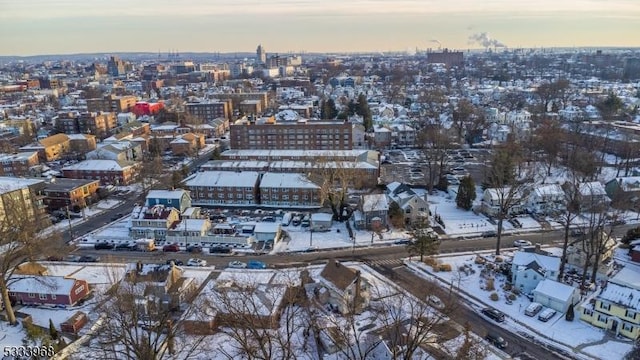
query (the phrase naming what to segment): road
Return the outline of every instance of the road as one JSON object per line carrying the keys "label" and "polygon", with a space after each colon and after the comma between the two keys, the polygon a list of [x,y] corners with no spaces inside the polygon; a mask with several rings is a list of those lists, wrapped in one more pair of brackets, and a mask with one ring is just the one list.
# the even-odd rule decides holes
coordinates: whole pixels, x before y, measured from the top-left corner
{"label": "road", "polygon": [[[331,258],[343,261],[359,261],[369,264],[373,269],[421,299],[425,299],[428,294],[435,294],[446,300],[449,294],[446,290],[415,274],[401,264],[401,259],[409,255],[404,245],[386,245],[373,247],[337,249],[307,253],[285,253],[270,255],[234,255],[176,253],[116,251],[110,250],[78,249],[78,253],[98,255],[102,261],[115,262],[133,262],[142,260],[146,262],[163,263],[170,259],[178,259],[186,262],[188,258],[197,257],[206,259],[209,265],[214,265],[218,268],[225,268],[230,260],[237,260],[239,256],[244,261],[254,259],[262,261],[273,267],[304,266],[310,264],[320,264]],[[458,324],[469,322],[472,331],[483,338],[489,330],[500,334],[509,344],[506,352],[514,357],[524,352],[536,359],[563,359],[560,355],[535,341],[507,331],[466,304],[466,306],[458,306],[449,317]],[[476,238],[474,239],[450,239],[441,241],[440,253],[449,253],[495,249],[496,238]],[[534,233],[526,233],[502,237],[501,249],[511,248],[514,239],[527,239],[533,243],[548,244],[561,243],[564,231],[545,231]],[[80,236],[110,221],[112,216],[120,212],[128,212],[139,198],[126,200],[119,206],[93,218],[74,228],[75,235]],[[636,225],[624,225],[616,228],[616,234],[622,234]]]}

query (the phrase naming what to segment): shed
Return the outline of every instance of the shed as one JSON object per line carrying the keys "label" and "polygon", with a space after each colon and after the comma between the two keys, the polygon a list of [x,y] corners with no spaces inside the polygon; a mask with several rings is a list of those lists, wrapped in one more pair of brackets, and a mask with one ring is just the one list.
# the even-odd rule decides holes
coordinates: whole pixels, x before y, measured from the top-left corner
{"label": "shed", "polygon": [[64,322],[60,324],[60,329],[64,332],[77,334],[80,329],[85,326],[88,321],[87,315],[84,312],[78,311]]}
{"label": "shed", "polygon": [[281,225],[278,223],[264,222],[260,222],[255,225],[254,231],[254,236],[257,241],[271,241],[275,243],[279,240],[280,236]]}
{"label": "shed", "polygon": [[333,217],[332,214],[324,213],[312,213],[311,216],[311,231],[329,231],[332,226]]}
{"label": "shed", "polygon": [[578,303],[580,296],[579,290],[577,288],[548,279],[546,279],[541,281],[533,291],[534,301],[562,313],[566,312],[570,305]]}

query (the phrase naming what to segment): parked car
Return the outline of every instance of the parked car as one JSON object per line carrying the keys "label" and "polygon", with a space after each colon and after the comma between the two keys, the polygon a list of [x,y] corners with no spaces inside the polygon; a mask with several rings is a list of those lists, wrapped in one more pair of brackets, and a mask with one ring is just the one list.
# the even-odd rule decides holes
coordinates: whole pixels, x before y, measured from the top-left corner
{"label": "parked car", "polygon": [[232,249],[224,247],[211,247],[209,250],[210,253],[229,254],[232,252]]}
{"label": "parked car", "polygon": [[99,262],[100,260],[100,258],[96,256],[90,255],[82,255],[78,260],[78,262]]}
{"label": "parked car", "polygon": [[541,312],[538,316],[538,319],[541,321],[546,322],[555,316],[556,312],[556,310],[549,308],[547,308]]}
{"label": "parked car", "polygon": [[532,244],[530,241],[522,239],[518,239],[513,242],[513,246],[516,247],[532,246]]}
{"label": "parked car", "polygon": [[202,251],[202,247],[198,245],[189,245],[186,250],[191,253],[201,253]]}
{"label": "parked car", "polygon": [[432,306],[437,309],[443,309],[445,306],[443,302],[437,296],[433,295],[429,295],[428,297],[427,295],[427,302]]}
{"label": "parked car", "polygon": [[533,301],[525,310],[525,315],[532,317],[536,315],[541,311],[543,307],[540,303],[534,302]]}
{"label": "parked car", "polygon": [[230,261],[228,265],[229,268],[233,268],[242,269],[247,268],[247,264],[243,262],[239,261]]}
{"label": "parked car", "polygon": [[495,237],[497,236],[497,232],[492,230],[488,231],[486,231],[481,234],[481,236],[485,238],[490,237]]}
{"label": "parked car", "polygon": [[94,248],[97,250],[109,250],[114,249],[115,245],[110,243],[103,242],[99,242],[94,245]]}
{"label": "parked car", "polygon": [[482,311],[483,314],[488,317],[497,322],[503,322],[505,321],[505,317],[504,313],[492,308],[484,308]]}
{"label": "parked car", "polygon": [[504,349],[506,348],[508,344],[506,340],[502,337],[496,333],[492,332],[489,332],[486,336],[485,338],[487,341],[495,346],[500,349]]}
{"label": "parked car", "polygon": [[585,235],[585,232],[583,230],[579,229],[572,229],[570,234],[575,237]]}
{"label": "parked car", "polygon": [[163,247],[163,252],[179,252],[180,250],[179,246],[176,244],[168,244],[164,246]]}
{"label": "parked car", "polygon": [[207,264],[206,260],[195,258],[190,258],[187,262],[187,266],[191,266],[202,267],[207,265]]}
{"label": "parked car", "polygon": [[120,243],[115,246],[115,250],[118,251],[132,251],[136,249],[134,245],[127,243]]}
{"label": "parked car", "polygon": [[185,265],[183,264],[185,263],[181,260],[177,259],[168,259],[166,262],[167,265],[169,265],[173,262],[174,265],[179,266]]}
{"label": "parked car", "polygon": [[263,262],[255,260],[251,260],[247,262],[247,268],[250,269],[266,269],[267,265]]}

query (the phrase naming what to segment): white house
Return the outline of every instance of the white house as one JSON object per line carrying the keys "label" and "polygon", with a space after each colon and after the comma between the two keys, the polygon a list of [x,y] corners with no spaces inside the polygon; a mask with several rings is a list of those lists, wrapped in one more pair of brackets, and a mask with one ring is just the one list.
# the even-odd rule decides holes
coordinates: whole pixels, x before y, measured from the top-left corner
{"label": "white house", "polygon": [[428,220],[429,210],[429,205],[427,201],[427,192],[425,192],[423,196],[415,193],[415,191],[405,184],[402,184],[398,182],[393,182],[387,185],[387,196],[400,207],[404,214],[404,220],[406,225],[412,225],[422,223],[426,220]]}
{"label": "white house", "polygon": [[517,251],[513,257],[511,270],[513,279],[512,280],[513,284],[524,294],[529,294],[538,286],[539,282],[545,279],[556,279],[560,265],[560,258],[543,255],[533,252]]}
{"label": "white house", "polygon": [[532,213],[548,215],[560,213],[566,211],[565,195],[564,191],[560,185],[554,184],[538,186],[533,188],[526,200],[526,207],[528,211]]}
{"label": "white house", "polygon": [[503,188],[489,188],[485,189],[481,202],[481,211],[489,216],[495,216],[500,212],[501,204],[509,203],[512,204],[508,211],[508,215],[516,215],[524,212],[523,199],[523,194],[519,191],[514,191],[513,194],[508,186]]}
{"label": "white house", "polygon": [[549,279],[541,280],[532,292],[534,297],[533,301],[562,313],[566,312],[570,305],[574,305],[578,303],[580,299],[580,291],[575,287],[571,286]]}

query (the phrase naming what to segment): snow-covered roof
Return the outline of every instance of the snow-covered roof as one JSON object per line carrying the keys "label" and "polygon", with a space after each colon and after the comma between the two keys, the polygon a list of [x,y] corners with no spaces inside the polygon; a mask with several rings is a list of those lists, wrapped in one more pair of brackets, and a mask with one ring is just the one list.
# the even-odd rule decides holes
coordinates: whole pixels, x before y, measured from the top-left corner
{"label": "snow-covered roof", "polygon": [[240,187],[253,188],[256,184],[260,173],[252,171],[233,172],[231,171],[205,171],[203,172],[199,172],[187,178],[184,182],[188,187]]}
{"label": "snow-covered roof", "polygon": [[44,183],[44,180],[30,179],[19,178],[13,177],[0,177],[0,194],[21,189],[27,188],[27,187],[41,183]]}
{"label": "snow-covered roof", "polygon": [[609,279],[609,283],[613,283],[635,289],[640,290],[640,271],[636,270],[631,267],[623,267],[619,272]]}
{"label": "snow-covered roof", "polygon": [[332,214],[326,213],[312,213],[311,216],[311,221],[314,222],[325,222],[332,221],[333,217]]}
{"label": "snow-covered roof", "polygon": [[118,161],[112,160],[100,160],[87,160],[83,161],[64,167],[63,170],[70,170],[93,171],[119,171],[125,169],[131,165],[121,165]]}
{"label": "snow-covered roof", "polygon": [[534,191],[537,195],[541,197],[558,195],[562,195],[565,193],[564,192],[560,185],[556,184],[550,184],[548,185],[544,185],[536,186],[534,190]]}
{"label": "snow-covered roof", "polygon": [[634,289],[624,286],[623,286],[610,282],[606,285],[598,296],[599,299],[603,300],[630,308],[640,311],[640,290]]}
{"label": "snow-covered roof", "polygon": [[579,186],[579,191],[581,195],[586,196],[595,196],[606,195],[605,186],[604,188],[603,184],[597,181],[593,181],[595,182],[591,182],[581,183]]}
{"label": "snow-covered roof", "polygon": [[35,277],[31,276],[15,276],[14,279],[19,279],[12,282],[9,287],[11,292],[45,294],[63,294],[68,295],[73,287],[76,280],[72,278],[68,278],[60,276],[39,276]]}
{"label": "snow-covered roof", "polygon": [[255,225],[254,229],[254,233],[277,233],[278,229],[280,228],[280,224],[278,223],[266,222],[260,222]]}
{"label": "snow-covered roof", "polygon": [[179,223],[174,227],[174,230],[193,231],[201,231],[209,221],[208,219],[189,219],[185,218]]}
{"label": "snow-covered roof", "polygon": [[296,188],[317,189],[320,187],[305,177],[304,175],[292,173],[265,173],[262,178],[260,184],[260,188]]}
{"label": "snow-covered roof", "polygon": [[284,158],[299,157],[322,157],[335,158],[339,157],[354,158],[361,156],[370,150],[355,150],[229,150],[225,151],[220,155],[223,157],[235,156],[253,157],[259,156],[263,158],[279,158],[286,157]]}
{"label": "snow-covered roof", "polygon": [[182,189],[178,189],[174,190],[150,190],[145,198],[150,199],[176,199],[180,200],[186,191]]}
{"label": "snow-covered roof", "polygon": [[533,291],[534,294],[537,293],[565,302],[570,302],[577,288],[549,279],[545,279],[540,281],[536,287]]}
{"label": "snow-covered roof", "polygon": [[371,194],[369,195],[363,195],[363,211],[367,212],[374,211],[384,211],[389,209],[389,206],[386,194]]}
{"label": "snow-covered roof", "polygon": [[514,256],[512,261],[512,265],[517,266],[526,266],[535,261],[539,265],[546,270],[557,271],[559,270],[560,262],[560,258],[538,254],[530,252],[521,251],[517,251]]}

